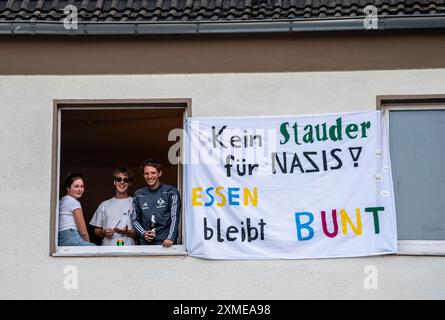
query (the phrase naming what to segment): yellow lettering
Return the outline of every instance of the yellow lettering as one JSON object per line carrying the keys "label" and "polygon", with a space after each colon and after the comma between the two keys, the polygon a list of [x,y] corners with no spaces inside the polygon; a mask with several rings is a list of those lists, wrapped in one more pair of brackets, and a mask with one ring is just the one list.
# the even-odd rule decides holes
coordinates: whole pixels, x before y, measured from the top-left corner
{"label": "yellow lettering", "polygon": [[249,199],[253,206],[256,207],[257,205],[258,200],[257,189],[255,186],[253,189],[253,196],[248,188],[243,188],[244,198],[244,206],[248,206],[249,204]]}
{"label": "yellow lettering", "polygon": [[340,216],[341,216],[342,228],[342,232],[343,234],[347,234],[347,224],[349,224],[356,235],[361,235],[362,233],[362,227],[360,213],[360,209],[356,207],[356,213],[357,227],[356,225],[355,227],[350,218],[344,209],[341,209]]}
{"label": "yellow lettering", "polygon": [[221,202],[219,202],[218,201],[217,206],[221,207],[225,205],[226,203],[226,199],[225,195],[220,192],[219,190],[224,189],[224,187],[223,186],[219,186],[215,188],[215,193],[221,197]]}
{"label": "yellow lettering", "polygon": [[202,199],[202,193],[201,195],[202,189],[202,187],[195,187],[197,188],[192,188],[192,205],[195,206],[201,206],[204,204],[196,199]]}

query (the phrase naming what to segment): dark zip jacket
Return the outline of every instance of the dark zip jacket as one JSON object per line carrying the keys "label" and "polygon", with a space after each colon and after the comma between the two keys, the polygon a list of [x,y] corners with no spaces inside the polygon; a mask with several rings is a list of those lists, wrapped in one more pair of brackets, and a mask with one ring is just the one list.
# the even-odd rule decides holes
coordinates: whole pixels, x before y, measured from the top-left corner
{"label": "dark zip jacket", "polygon": [[[172,240],[176,245],[178,234],[178,230],[181,204],[179,192],[175,187],[161,183],[159,187],[155,190],[151,190],[147,187],[139,189],[134,193],[133,200],[133,224],[142,240],[142,244],[162,244],[165,239]],[[153,214],[155,219],[154,225],[156,236],[153,242],[147,242],[144,238],[144,233],[151,229],[151,224]]]}

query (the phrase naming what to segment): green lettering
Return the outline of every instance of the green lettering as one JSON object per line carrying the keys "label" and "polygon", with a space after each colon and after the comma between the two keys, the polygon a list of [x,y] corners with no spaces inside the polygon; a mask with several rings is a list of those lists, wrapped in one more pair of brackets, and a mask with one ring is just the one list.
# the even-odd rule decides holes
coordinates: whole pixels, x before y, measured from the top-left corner
{"label": "green lettering", "polygon": [[374,225],[375,230],[375,234],[379,234],[380,232],[379,225],[379,221],[378,212],[380,211],[384,211],[384,207],[372,207],[368,208],[365,208],[365,212],[371,212],[373,213]]}
{"label": "green lettering", "polygon": [[298,133],[298,125],[296,121],[295,124],[293,126],[294,131],[294,135],[295,143],[298,145],[302,144],[300,142],[299,144]]}
{"label": "green lettering", "polygon": [[308,143],[313,143],[314,141],[313,137],[313,133],[312,126],[311,125],[307,125],[304,127],[304,131],[307,131],[303,137],[303,142]]}
{"label": "green lettering", "polygon": [[337,141],[342,140],[342,119],[341,117],[337,119],[335,124],[329,128],[329,135],[331,140],[333,141]]}
{"label": "green lettering", "polygon": [[287,122],[280,124],[280,131],[284,138],[284,141],[281,141],[280,139],[280,144],[284,144],[287,143],[290,137],[290,136],[287,130],[287,126],[289,126],[289,123]]}
{"label": "green lettering", "polygon": [[358,131],[358,125],[354,124],[351,124],[347,126],[346,127],[345,131],[347,136],[352,139],[354,139],[358,136],[356,135],[351,135],[351,133],[353,133],[357,131]]}
{"label": "green lettering", "polygon": [[320,129],[320,125],[316,125],[315,128],[316,137],[317,141],[326,141],[328,139],[327,136],[326,123],[324,123],[321,125],[322,127],[322,133],[320,133]]}
{"label": "green lettering", "polygon": [[361,123],[361,130],[362,132],[361,137],[363,138],[367,137],[366,133],[366,129],[370,129],[371,125],[371,123],[372,122],[369,121]]}

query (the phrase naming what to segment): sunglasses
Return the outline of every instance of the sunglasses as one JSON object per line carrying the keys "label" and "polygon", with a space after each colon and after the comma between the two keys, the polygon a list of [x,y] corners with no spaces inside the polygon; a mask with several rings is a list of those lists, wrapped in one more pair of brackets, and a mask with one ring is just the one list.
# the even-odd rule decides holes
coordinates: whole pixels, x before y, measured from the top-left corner
{"label": "sunglasses", "polygon": [[128,178],[114,177],[114,180],[117,182],[121,182],[123,181],[125,183],[129,183],[130,181],[130,179]]}

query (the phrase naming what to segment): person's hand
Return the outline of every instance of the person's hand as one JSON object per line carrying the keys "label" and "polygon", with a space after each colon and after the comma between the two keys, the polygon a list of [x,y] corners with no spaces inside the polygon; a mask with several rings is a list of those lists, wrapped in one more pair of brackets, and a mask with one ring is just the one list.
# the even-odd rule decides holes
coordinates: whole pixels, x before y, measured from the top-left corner
{"label": "person's hand", "polygon": [[144,233],[144,239],[148,241],[148,242],[152,242],[155,237],[155,232],[151,230],[149,230]]}
{"label": "person's hand", "polygon": [[105,230],[104,228],[104,236],[106,236],[108,238],[112,238],[113,235],[115,231],[114,230],[110,228],[106,228]]}
{"label": "person's hand", "polygon": [[123,229],[117,228],[117,226],[114,230],[116,233],[126,235],[128,234],[128,225],[125,225],[127,226]]}
{"label": "person's hand", "polygon": [[163,246],[165,247],[169,247],[173,245],[173,241],[171,240],[166,239],[166,240],[163,241]]}

